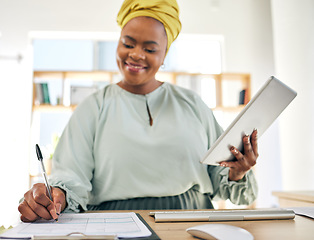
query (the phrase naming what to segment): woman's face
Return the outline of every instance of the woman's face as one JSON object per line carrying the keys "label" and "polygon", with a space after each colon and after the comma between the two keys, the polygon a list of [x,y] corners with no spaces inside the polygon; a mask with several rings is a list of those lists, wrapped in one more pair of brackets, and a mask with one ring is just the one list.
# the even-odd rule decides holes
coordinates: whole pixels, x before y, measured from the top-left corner
{"label": "woman's face", "polygon": [[155,78],[156,73],[162,64],[166,55],[167,41],[166,33],[163,24],[153,18],[145,17],[137,17],[132,19],[126,24],[122,30],[117,49],[117,64],[124,78],[119,84],[123,88],[134,93],[145,94],[152,91],[159,86]]}

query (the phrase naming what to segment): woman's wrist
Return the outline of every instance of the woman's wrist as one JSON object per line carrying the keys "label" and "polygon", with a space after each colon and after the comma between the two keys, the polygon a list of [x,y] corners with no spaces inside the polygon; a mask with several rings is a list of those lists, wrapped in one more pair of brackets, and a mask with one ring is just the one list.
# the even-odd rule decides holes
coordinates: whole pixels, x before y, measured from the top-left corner
{"label": "woman's wrist", "polygon": [[229,170],[229,175],[228,180],[231,181],[239,181],[243,179],[246,173],[247,172],[238,173],[240,172],[234,173],[233,171]]}

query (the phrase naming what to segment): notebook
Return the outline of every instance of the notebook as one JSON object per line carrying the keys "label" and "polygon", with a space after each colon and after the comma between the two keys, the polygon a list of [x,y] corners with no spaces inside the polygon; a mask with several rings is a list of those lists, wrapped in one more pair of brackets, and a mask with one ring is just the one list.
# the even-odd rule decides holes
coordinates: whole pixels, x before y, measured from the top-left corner
{"label": "notebook", "polygon": [[202,163],[210,165],[219,165],[219,162],[224,161],[229,161],[234,159],[234,157],[229,150],[232,145],[241,151],[243,150],[242,137],[246,134],[251,134],[255,127],[258,131],[258,136],[261,136],[291,102],[296,97],[297,93],[282,82],[273,76],[271,76],[260,89],[224,132],[216,141],[207,152],[201,162]]}
{"label": "notebook", "polygon": [[180,211],[162,211],[150,212],[150,215],[154,217],[156,222],[173,222],[196,221],[216,222],[219,221],[234,221],[257,220],[275,220],[290,219],[294,219],[295,215],[294,210],[284,209],[279,209],[275,208],[273,209],[266,209],[244,210],[216,210],[200,211],[192,210],[188,211],[184,210]]}

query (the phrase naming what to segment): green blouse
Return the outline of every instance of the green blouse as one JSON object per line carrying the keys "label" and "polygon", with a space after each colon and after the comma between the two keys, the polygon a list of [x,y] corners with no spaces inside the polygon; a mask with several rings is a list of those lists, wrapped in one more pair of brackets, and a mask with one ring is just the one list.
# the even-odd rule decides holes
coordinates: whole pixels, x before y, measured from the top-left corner
{"label": "green blouse", "polygon": [[[133,94],[121,88],[115,84],[110,85],[90,96],[79,105],[73,114],[61,137],[54,155],[52,175],[50,180],[52,186],[57,186],[65,190],[69,210],[78,211],[80,207],[86,211],[87,204],[96,205],[106,201],[127,199],[141,197],[149,197],[172,196],[181,194],[192,188],[202,193],[210,193],[214,198],[229,199],[236,204],[248,204],[255,200],[258,186],[251,170],[240,182],[228,181],[228,168],[204,165],[199,162],[206,152],[222,132],[212,112],[195,92],[167,83],[163,83],[160,87],[148,94],[144,95]],[[150,122],[150,114],[152,119],[152,126]]]}

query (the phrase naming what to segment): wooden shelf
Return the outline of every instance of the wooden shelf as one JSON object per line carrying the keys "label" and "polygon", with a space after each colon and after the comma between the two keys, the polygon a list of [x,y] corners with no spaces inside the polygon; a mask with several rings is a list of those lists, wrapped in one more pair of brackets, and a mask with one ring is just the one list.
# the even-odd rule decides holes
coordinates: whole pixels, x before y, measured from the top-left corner
{"label": "wooden shelf", "polygon": [[119,73],[118,72],[110,71],[34,71],[33,76],[35,78],[56,79],[63,79],[61,80],[68,79],[80,79],[84,80],[89,79],[95,81],[111,81],[113,77],[113,75],[119,75]]}
{"label": "wooden shelf", "polygon": [[45,104],[42,104],[38,105],[34,105],[33,107],[33,111],[48,112],[73,112],[77,105],[63,106],[65,105],[55,105]]}
{"label": "wooden shelf", "polygon": [[[215,80],[216,92],[216,101],[217,107],[214,107],[213,110],[218,111],[237,112],[243,109],[244,105],[236,106],[223,106],[223,94],[224,96],[223,83],[225,81],[236,81],[242,83],[242,89],[246,89],[247,99],[250,100],[251,96],[251,87],[250,74],[244,73],[232,73],[210,74],[195,73],[181,72],[161,72],[156,73],[160,79],[164,79],[174,84],[177,84],[177,79],[181,76],[189,76],[194,77],[199,76],[209,78]],[[114,83],[114,77],[120,75],[120,72],[110,71],[34,71],[33,75],[34,79],[34,84],[35,86],[35,79],[48,79],[46,80],[52,79],[61,80],[62,89],[64,89],[65,80],[70,79],[80,80],[84,81],[89,80],[96,81]],[[73,111],[76,106],[64,106],[60,105],[52,106],[48,104],[44,104],[36,105],[34,100],[36,99],[36,90],[34,85],[33,103],[33,111],[41,111],[46,112],[51,111],[55,112],[62,111]],[[63,96],[60,97],[63,99]]]}

